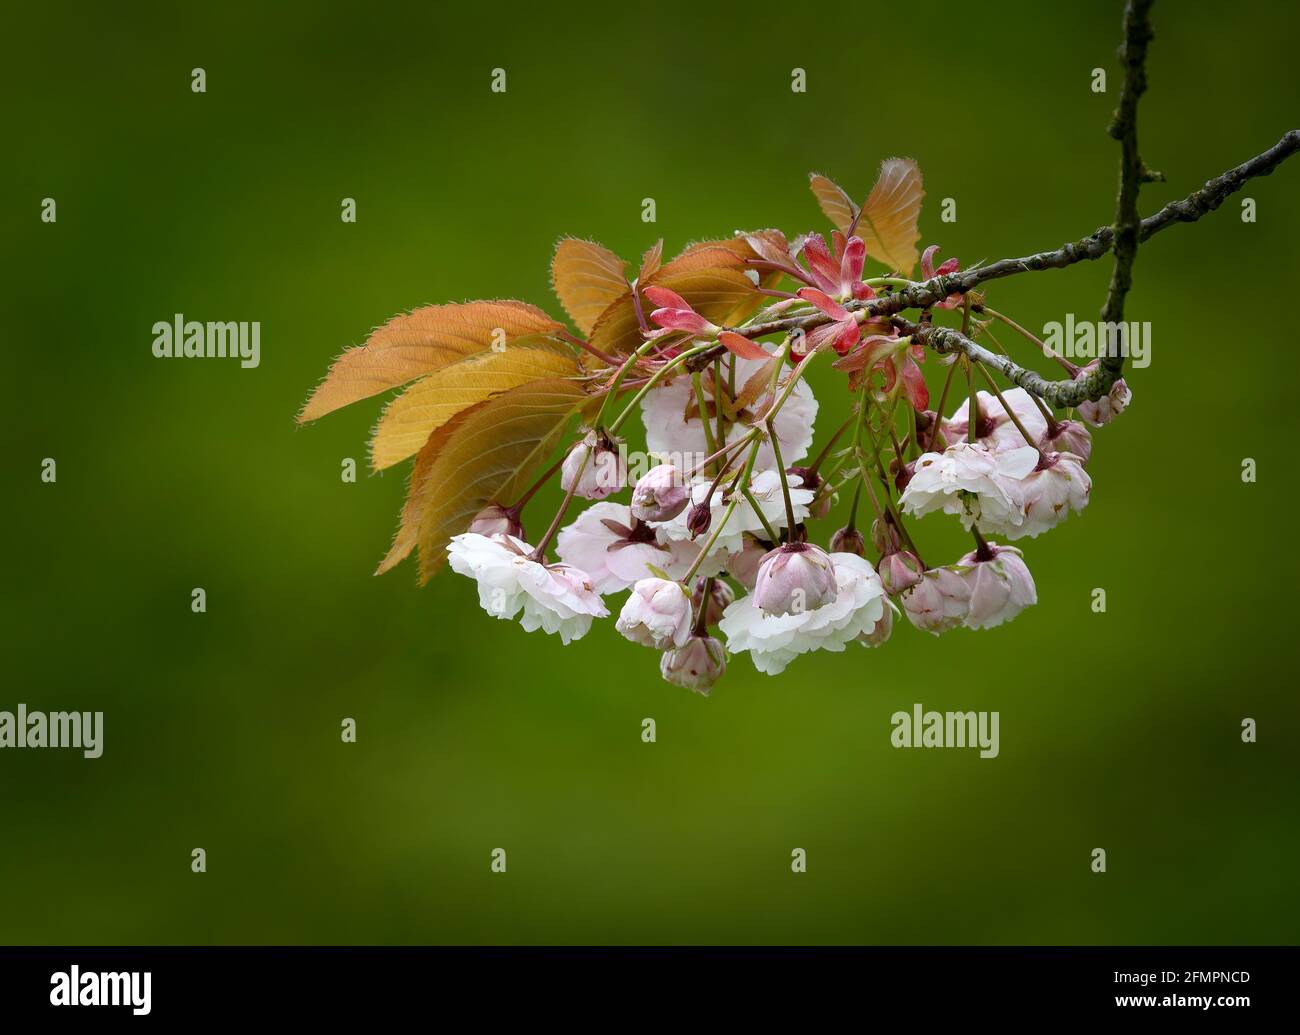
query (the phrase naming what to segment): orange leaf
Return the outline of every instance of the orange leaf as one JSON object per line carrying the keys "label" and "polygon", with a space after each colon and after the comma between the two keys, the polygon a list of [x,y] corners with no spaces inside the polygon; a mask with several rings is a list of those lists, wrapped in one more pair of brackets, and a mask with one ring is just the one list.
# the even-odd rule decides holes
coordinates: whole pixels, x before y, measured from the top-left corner
{"label": "orange leaf", "polygon": [[920,237],[918,222],[924,192],[919,167],[912,159],[891,158],[882,163],[879,176],[864,206],[855,232],[865,241],[867,253],[874,259],[903,274],[910,274],[919,258],[916,244]]}
{"label": "orange leaf", "polygon": [[629,290],[624,273],[626,262],[604,247],[593,242],[571,238],[559,240],[551,265],[552,286],[563,307],[584,334],[589,334],[596,320],[612,302]]}
{"label": "orange leaf", "polygon": [[325,379],[314,391],[297,417],[298,423],[313,420],[346,405],[406,383],[499,342],[506,345],[520,336],[557,333],[565,327],[538,308],[518,301],[502,300],[426,306],[393,318],[371,334],[365,345],[346,350],[333,364]]}
{"label": "orange leaf", "polygon": [[371,440],[371,465],[374,470],[384,469],[418,452],[436,429],[459,412],[486,399],[530,381],[553,377],[578,376],[579,370],[572,348],[548,338],[525,338],[501,351],[487,350],[442,368],[413,384],[387,406]]}
{"label": "orange leaf", "polygon": [[638,275],[638,282],[644,282],[658,271],[661,263],[663,243],[663,239],[659,238],[652,247],[645,252]]}
{"label": "orange leaf", "polygon": [[823,212],[833,225],[842,231],[847,231],[857,214],[857,208],[845,191],[833,181],[823,175],[814,173],[810,175],[810,186]]}

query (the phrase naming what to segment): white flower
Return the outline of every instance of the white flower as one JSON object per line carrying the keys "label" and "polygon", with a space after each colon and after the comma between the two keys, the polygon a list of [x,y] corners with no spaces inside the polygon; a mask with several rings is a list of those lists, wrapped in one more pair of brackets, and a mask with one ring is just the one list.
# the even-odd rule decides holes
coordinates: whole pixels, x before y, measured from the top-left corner
{"label": "white flower", "polygon": [[[675,377],[670,382],[649,390],[640,402],[647,435],[647,448],[649,452],[672,458],[707,455],[706,441],[698,415],[686,421],[683,416],[695,401],[690,377]],[[805,380],[801,380],[776,416],[775,425],[784,461],[789,466],[806,456],[811,445],[818,404]],[[737,395],[749,379],[759,373],[766,361],[737,359],[735,381]],[[762,468],[774,467],[776,462],[769,442],[760,447],[757,463]],[[713,401],[711,377],[706,376],[702,380],[706,400]],[[728,435],[733,442],[747,429],[735,426]],[[724,383],[728,380],[727,363],[722,364]],[[726,443],[716,442],[718,449]]]}
{"label": "white flower", "polygon": [[1083,466],[1081,458],[1069,453],[1051,453],[1023,479],[1009,485],[1010,495],[1020,503],[1022,518],[1019,522],[999,524],[990,522],[984,530],[1015,540],[1025,536],[1034,537],[1064,521],[1071,511],[1081,512],[1088,503],[1092,481]]}
{"label": "white flower", "polygon": [[450,564],[454,571],[477,579],[481,606],[486,612],[500,619],[512,619],[522,610],[521,624],[527,632],[540,628],[551,634],[559,633],[564,645],[583,636],[590,628],[593,617],[606,617],[608,611],[583,571],[564,564],[545,565],[529,558],[532,548],[523,541],[504,535],[488,537],[475,533],[465,533],[452,538],[448,547]]}
{"label": "white flower", "polygon": [[749,651],[757,669],[771,675],[779,674],[798,654],[817,649],[843,652],[846,644],[863,635],[873,633],[884,615],[887,604],[878,576],[868,561],[850,553],[830,554],[839,591],[833,601],[816,609],[776,617],[763,612],[755,603],[752,595],[737,600],[728,607],[719,624],[732,652]]}
{"label": "white flower", "polygon": [[626,601],[616,622],[616,629],[629,640],[660,650],[683,646],[691,635],[692,613],[691,599],[679,583],[655,577],[638,581]]}
{"label": "white flower", "polygon": [[[1004,451],[1021,448],[1029,444],[996,395],[979,390],[976,395],[981,420],[977,428],[978,441],[996,451]],[[1029,393],[1025,389],[1017,387],[1002,393],[1012,413],[1029,434],[1035,444],[1047,430],[1047,420]],[[944,424],[943,429],[948,442],[955,443],[967,438],[969,418],[969,399],[962,402]]]}
{"label": "white flower", "polygon": [[959,516],[965,529],[977,523],[979,528],[1003,530],[1023,523],[1023,508],[1012,492],[1012,483],[1030,473],[1039,461],[1038,449],[1030,446],[995,452],[981,443],[957,442],[941,454],[925,453],[915,461],[915,471],[900,498],[902,511],[919,516],[938,510]]}
{"label": "white flower", "polygon": [[606,501],[592,504],[558,534],[556,551],[561,560],[587,573],[596,591],[605,594],[621,591],[652,575],[651,565],[677,577],[683,577],[700,548],[686,541],[674,542],[651,526],[633,518],[628,505]]}
{"label": "white flower", "polygon": [[[740,495],[736,508],[698,574],[715,575],[723,570],[730,555],[738,553],[744,548],[744,532],[756,533],[766,539],[763,522],[744,495]],[[751,479],[750,491],[767,522],[775,529],[785,528],[786,516],[779,471],[766,469]],[[796,523],[805,520],[814,492],[802,487],[801,479],[796,475],[787,475]],[[655,525],[667,540],[679,542],[691,540],[687,523],[689,508],[671,520]],[[718,528],[727,509],[722,490],[717,490],[709,501],[711,518],[710,531],[696,541],[696,548],[703,548],[711,531]],[[701,477],[692,485],[692,503],[704,503],[713,480]]]}

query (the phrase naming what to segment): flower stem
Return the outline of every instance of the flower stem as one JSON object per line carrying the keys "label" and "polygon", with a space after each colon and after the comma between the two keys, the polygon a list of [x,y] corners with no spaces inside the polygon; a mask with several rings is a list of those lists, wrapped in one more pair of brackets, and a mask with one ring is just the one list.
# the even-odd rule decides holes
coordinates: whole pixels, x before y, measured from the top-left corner
{"label": "flower stem", "polygon": [[633,397],[619,416],[607,429],[611,434],[615,434],[632,413],[635,407],[650,389],[654,387],[662,377],[676,367],[681,365],[684,361],[707,350],[710,346],[702,345],[684,352],[669,360],[661,367],[655,371]]}
{"label": "flower stem", "polygon": [[1031,342],[1038,346],[1045,356],[1055,359],[1072,377],[1077,375],[1080,368],[1052,349],[1044,342],[1021,325],[1004,314],[983,305],[981,310],[1004,324]]}
{"label": "flower stem", "polygon": [[[683,585],[689,586],[699,568],[713,547],[738,504],[739,496],[733,493],[721,520],[682,580]],[[743,483],[747,484],[752,473],[761,441],[757,439],[751,446],[748,458],[739,480]],[[709,505],[711,506],[712,489],[710,490]]]}
{"label": "flower stem", "polygon": [[593,450],[589,445],[584,450],[583,459],[561,504],[547,531],[529,558],[539,563],[545,564],[546,551],[559,528],[574,496],[582,475],[591,457]]}

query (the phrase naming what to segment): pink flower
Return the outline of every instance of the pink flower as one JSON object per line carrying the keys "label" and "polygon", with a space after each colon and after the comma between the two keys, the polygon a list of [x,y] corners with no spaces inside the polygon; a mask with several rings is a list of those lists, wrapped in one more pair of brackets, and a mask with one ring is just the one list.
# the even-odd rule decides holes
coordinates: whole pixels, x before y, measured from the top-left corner
{"label": "pink flower", "polygon": [[1088,503],[1092,482],[1079,457],[1068,453],[1042,454],[1034,470],[1008,487],[1011,495],[1020,505],[1021,515],[1019,520],[1002,522],[986,521],[980,527],[1015,540],[1026,536],[1035,537],[1064,521],[1071,511],[1081,512]]}
{"label": "pink flower", "polygon": [[685,644],[691,633],[692,610],[690,597],[679,583],[654,577],[638,580],[626,601],[616,622],[616,629],[629,640],[660,650]]}
{"label": "pink flower", "polygon": [[518,512],[491,503],[475,517],[466,531],[489,537],[497,534],[509,536],[522,540],[527,539]]}
{"label": "pink flower", "polygon": [[915,627],[936,635],[962,624],[969,611],[971,588],[960,573],[951,567],[929,569],[920,581],[901,598],[904,612]]}
{"label": "pink flower", "polygon": [[632,494],[631,509],[633,516],[644,521],[665,521],[677,516],[691,501],[690,487],[679,469],[671,464],[660,464],[650,469],[637,481]]}
{"label": "pink flower", "polygon": [[1086,465],[1091,456],[1092,442],[1091,434],[1082,422],[1073,420],[1064,420],[1056,423],[1054,435],[1051,428],[1047,429],[1036,443],[1043,452],[1071,453],[1079,457],[1081,463]]}
{"label": "pink flower", "polygon": [[[1075,407],[1078,414],[1084,421],[1094,426],[1101,426],[1112,420],[1127,408],[1132,398],[1132,393],[1123,378],[1119,378],[1112,385],[1108,393],[1100,399],[1082,402]],[[1080,380],[1090,375],[1099,365],[1100,360],[1092,360],[1075,375],[1075,380]]]}
{"label": "pink flower", "polygon": [[653,574],[652,567],[668,572],[673,577],[684,575],[696,551],[687,544],[675,544],[661,538],[657,530],[635,519],[626,505],[606,501],[593,504],[559,532],[556,549],[561,560],[587,572],[596,591],[602,594],[620,591]]}
{"label": "pink flower", "polygon": [[966,569],[961,576],[969,588],[969,607],[963,623],[969,628],[978,629],[992,628],[1015,617],[1021,610],[1037,602],[1035,584],[1018,548],[988,543],[987,549],[973,551],[962,558],[959,564]]}
{"label": "pink flower", "polygon": [[726,673],[725,649],[716,638],[701,636],[691,636],[685,644],[665,652],[661,658],[660,669],[662,677],[669,683],[686,688],[707,696],[714,683]]}
{"label": "pink flower", "polygon": [[623,443],[593,429],[587,432],[583,439],[570,450],[563,463],[561,471],[561,484],[564,490],[586,499],[601,500],[625,487],[627,478],[626,463],[622,448]]}
{"label": "pink flower", "polygon": [[801,613],[822,607],[835,599],[836,584],[833,566],[829,554],[812,544],[795,542],[786,544],[771,551],[760,564],[754,591],[754,603],[765,613],[776,616]]}

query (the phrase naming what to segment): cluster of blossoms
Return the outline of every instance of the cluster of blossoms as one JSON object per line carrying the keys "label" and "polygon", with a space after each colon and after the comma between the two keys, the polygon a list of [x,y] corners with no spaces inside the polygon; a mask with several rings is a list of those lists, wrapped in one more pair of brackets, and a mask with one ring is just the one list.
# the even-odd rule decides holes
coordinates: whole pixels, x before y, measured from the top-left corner
{"label": "cluster of blossoms", "polygon": [[[758,671],[777,675],[801,653],[884,644],[899,614],[927,633],[996,627],[1037,601],[1034,581],[1015,540],[1036,537],[1088,505],[1091,432],[1123,410],[1131,397],[1122,379],[1101,399],[1060,418],[1024,388],[973,392],[972,364],[965,356],[948,356],[941,408],[956,371],[963,369],[973,393],[946,415],[928,408],[929,392],[920,368],[925,352],[885,321],[863,319],[845,306],[912,283],[897,277],[863,278],[864,240],[837,232],[830,245],[813,234],[764,262],[803,284],[795,292],[765,291],[779,299],[747,326],[720,328],[671,290],[649,286],[642,347],[618,370],[619,379],[635,371],[640,383],[636,397],[651,457],[704,457],[692,468],[665,461],[629,480],[621,421],[605,421],[608,405],[568,451],[558,469],[565,503],[538,547],[527,545],[518,509],[491,505],[447,546],[452,569],[477,579],[484,610],[574,641],[611,610],[604,598],[626,592],[614,626],[626,638],[660,653],[660,674],[669,682],[706,694],[725,671],[729,655],[748,653]],[[802,374],[818,352],[833,352],[855,396],[853,410],[811,461],[818,404]],[[923,561],[906,521],[934,512],[954,515],[973,536],[974,549],[954,562],[933,566]],[[766,348],[745,331],[777,316],[823,314],[814,329]],[[981,332],[993,318],[981,299],[952,295],[933,308],[961,309],[965,328]],[[847,519],[821,546],[810,540],[808,525],[851,496]],[[921,262],[926,278],[958,268],[952,259],[936,271],[931,248]],[[855,523],[864,505],[872,511],[865,536]],[[563,525],[575,499],[594,501]],[[553,539],[558,562],[546,559]]]}
{"label": "cluster of blossoms", "polygon": [[[1091,430],[1123,412],[1131,396],[1116,368],[1077,367],[988,303],[952,257],[937,263],[938,247],[916,252],[922,181],[913,161],[890,158],[861,207],[825,177],[813,176],[813,190],[836,230],[792,239],[773,229],[697,244],[664,263],[659,242],[630,278],[620,257],[591,242],[562,240],[551,268],[555,290],[584,339],[538,308],[510,300],[427,307],[396,318],[340,358],[298,417],[304,421],[390,387],[413,384],[383,415],[371,447],[376,469],[416,456],[401,527],[380,572],[419,548],[423,578],[443,563],[476,581],[483,610],[572,642],[611,612],[610,598],[624,593],[614,626],[626,639],[657,652],[664,680],[705,694],[723,674],[730,656],[746,652],[759,671],[777,675],[802,653],[884,644],[900,616],[927,633],[997,627],[1036,601],[1036,586],[1018,546],[1083,510],[1090,496]],[[999,389],[986,365],[995,322],[1009,328],[1061,365],[1068,376],[1049,396],[1085,401],[1059,415],[1023,387]],[[916,520],[935,511],[954,516],[973,538],[973,549],[951,563],[927,563],[912,532]],[[819,405],[804,374],[822,357],[846,381],[853,405],[813,453]],[[530,540],[523,526],[523,507],[556,475],[565,497],[541,537]],[[551,469],[525,488],[543,454],[578,414],[581,428]],[[626,424],[639,413],[652,466],[631,473]],[[949,411],[945,403],[959,374],[968,396]],[[1042,385],[1008,359],[1016,384]],[[943,386],[933,408],[925,369]],[[838,529],[819,538],[808,527],[818,520]],[[923,280],[909,279],[918,259]],[[870,257],[884,272],[867,274]]]}

